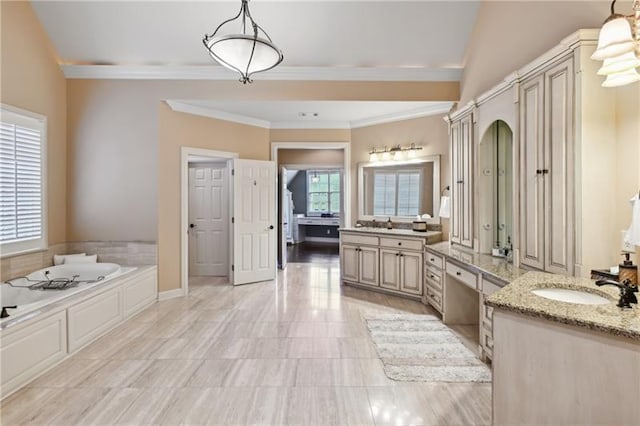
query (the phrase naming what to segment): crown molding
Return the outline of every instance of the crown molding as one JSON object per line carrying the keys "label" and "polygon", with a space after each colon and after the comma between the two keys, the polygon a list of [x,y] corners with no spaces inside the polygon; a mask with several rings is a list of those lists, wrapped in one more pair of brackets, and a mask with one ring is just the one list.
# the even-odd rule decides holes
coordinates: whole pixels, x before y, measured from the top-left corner
{"label": "crown molding", "polygon": [[[355,67],[291,67],[281,66],[264,73],[257,74],[256,78],[263,80],[356,81],[432,81],[439,82],[460,81],[462,73],[462,68],[425,68],[411,67],[401,68]],[[67,79],[137,79],[160,80],[212,80],[233,81],[238,79],[237,74],[223,67],[214,65],[190,66],[164,65],[85,65],[63,64],[59,65]]]}
{"label": "crown molding", "polygon": [[387,114],[367,119],[352,121],[322,120],[296,121],[276,121],[272,122],[243,115],[189,104],[188,102],[176,100],[166,100],[167,105],[174,111],[243,124],[270,129],[351,129],[358,128],[434,115],[448,113],[454,102],[444,102],[438,105],[425,107],[395,114]]}
{"label": "crown molding", "polygon": [[170,107],[174,111],[212,118],[227,121],[270,129],[272,124],[268,121],[258,119],[246,116],[213,109],[196,106],[179,101],[167,100],[166,102]]}
{"label": "crown molding", "polygon": [[361,120],[356,120],[351,122],[351,128],[358,128],[387,123],[423,117],[440,114],[448,113],[454,103],[452,102],[442,102],[437,105],[434,105],[408,111],[399,113],[392,113]]}

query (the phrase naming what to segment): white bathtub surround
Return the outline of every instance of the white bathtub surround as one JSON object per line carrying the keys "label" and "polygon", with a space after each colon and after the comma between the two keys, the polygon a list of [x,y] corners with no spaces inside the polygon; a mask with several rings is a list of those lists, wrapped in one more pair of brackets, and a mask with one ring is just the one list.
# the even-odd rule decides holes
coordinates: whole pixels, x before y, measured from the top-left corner
{"label": "white bathtub surround", "polygon": [[145,242],[135,241],[131,242],[115,241],[88,241],[86,242],[73,242],[67,243],[67,247],[70,252],[85,252],[91,254],[98,254],[98,262],[116,263],[122,265],[153,265],[157,264],[157,246],[155,242]]}
{"label": "white bathtub surround", "polygon": [[[17,306],[17,308],[9,310],[10,317],[0,320],[0,325],[12,318],[15,318],[38,309],[46,305],[105,284],[116,277],[133,272],[137,267],[127,267],[121,268],[120,265],[109,263],[82,263],[76,264],[72,263],[48,267],[35,271],[23,278],[11,279],[9,283],[0,284],[0,299],[3,306]],[[61,290],[49,289],[42,289],[39,284],[53,280],[74,279],[77,284]]]}
{"label": "white bathtub surround", "polygon": [[[143,266],[125,274],[112,276],[110,280],[102,281],[91,287],[70,296],[39,307],[26,313],[10,313],[11,317],[4,319],[0,325],[0,369],[2,373],[0,386],[2,399],[40,375],[146,307],[156,302],[157,296],[157,268],[153,266]],[[60,265],[59,268],[66,267],[95,266],[97,265]],[[111,266],[111,274],[118,272],[119,266],[115,269]]]}
{"label": "white bathtub surround", "polygon": [[37,270],[54,265],[53,255],[65,255],[71,253],[85,253],[91,255],[98,254],[97,262],[115,263],[126,266],[153,265],[157,264],[157,246],[155,242],[138,242],[114,241],[104,242],[93,241],[89,242],[71,242],[52,245],[47,250],[4,258],[0,259],[0,280],[4,281],[11,278],[23,276]]}
{"label": "white bathtub surround", "polygon": [[25,275],[45,267],[53,265],[53,256],[68,253],[67,244],[65,243],[51,245],[47,250],[25,254],[2,258],[0,261],[0,280],[4,281],[11,278]]}

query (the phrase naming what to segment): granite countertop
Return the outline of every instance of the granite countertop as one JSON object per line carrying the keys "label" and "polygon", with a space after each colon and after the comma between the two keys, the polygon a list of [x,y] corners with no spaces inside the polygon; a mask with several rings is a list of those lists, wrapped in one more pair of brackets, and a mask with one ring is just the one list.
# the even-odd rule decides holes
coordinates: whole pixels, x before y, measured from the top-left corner
{"label": "granite countertop", "polygon": [[490,255],[473,252],[472,250],[450,245],[449,241],[444,241],[439,243],[427,246],[427,248],[448,257],[459,261],[473,268],[478,272],[490,275],[500,281],[503,281],[505,285],[526,274],[528,271],[514,266],[512,263],[508,262],[503,258],[494,257]]}
{"label": "granite countertop", "polygon": [[363,233],[374,234],[382,234],[396,236],[406,236],[426,238],[429,241],[437,242],[442,240],[442,232],[438,231],[428,231],[424,232],[414,231],[410,229],[400,229],[396,228],[392,229],[373,227],[346,227],[344,228],[339,228],[339,231],[343,231]]}
{"label": "granite countertop", "polygon": [[[578,326],[640,341],[640,307],[634,304],[632,309],[622,309],[616,306],[619,296],[619,289],[609,286],[597,287],[591,279],[585,278],[567,277],[548,273],[531,271],[513,281],[507,286],[492,295],[486,300],[486,304],[495,308],[549,320],[555,322]],[[610,304],[596,305],[590,305],[569,303],[552,300],[535,295],[530,291],[538,288],[556,288],[580,290],[596,294],[611,300]]]}

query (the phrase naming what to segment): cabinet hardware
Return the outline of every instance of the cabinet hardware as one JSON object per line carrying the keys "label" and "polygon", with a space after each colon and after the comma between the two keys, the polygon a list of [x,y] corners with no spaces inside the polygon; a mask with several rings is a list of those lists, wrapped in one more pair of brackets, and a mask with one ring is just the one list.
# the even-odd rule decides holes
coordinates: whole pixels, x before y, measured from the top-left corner
{"label": "cabinet hardware", "polygon": [[459,272],[456,272],[456,274],[457,276],[461,276],[461,272],[457,271]]}
{"label": "cabinet hardware", "polygon": [[401,253],[400,252],[400,257],[404,257],[405,256]]}
{"label": "cabinet hardware", "polygon": [[536,170],[536,175],[541,175],[543,174],[543,170],[539,169]]}
{"label": "cabinet hardware", "polygon": [[399,253],[396,253],[395,255],[396,257],[399,256]]}
{"label": "cabinet hardware", "polygon": [[400,242],[398,242],[398,245],[400,246],[403,244]]}
{"label": "cabinet hardware", "polygon": [[458,180],[457,182],[458,184],[462,184],[465,182],[462,180]]}
{"label": "cabinet hardware", "polygon": [[549,169],[543,169],[542,172],[543,174],[547,174],[549,173]]}

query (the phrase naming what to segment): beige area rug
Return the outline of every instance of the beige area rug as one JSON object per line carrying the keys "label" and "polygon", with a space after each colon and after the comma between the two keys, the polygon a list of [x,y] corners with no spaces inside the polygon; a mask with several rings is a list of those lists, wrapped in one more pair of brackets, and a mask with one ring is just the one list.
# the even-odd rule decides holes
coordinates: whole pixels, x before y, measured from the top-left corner
{"label": "beige area rug", "polygon": [[492,382],[491,370],[466,347],[462,343],[455,334],[436,317],[431,315],[393,314],[365,314],[364,318],[378,354],[384,365],[385,374],[392,380],[403,381],[438,382]]}

